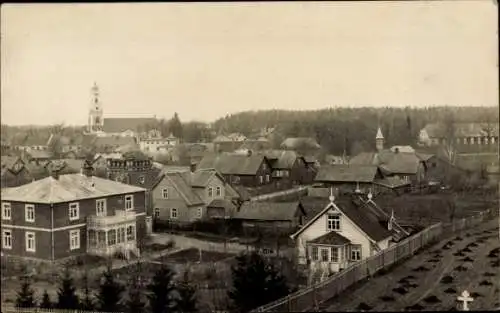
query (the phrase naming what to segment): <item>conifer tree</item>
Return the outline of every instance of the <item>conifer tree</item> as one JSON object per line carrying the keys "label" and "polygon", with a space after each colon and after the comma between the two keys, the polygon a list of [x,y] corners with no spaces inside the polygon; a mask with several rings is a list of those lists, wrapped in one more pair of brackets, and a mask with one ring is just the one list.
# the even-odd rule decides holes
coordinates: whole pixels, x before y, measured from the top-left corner
{"label": "conifer tree", "polygon": [[40,305],[40,308],[47,309],[51,309],[53,306],[53,304],[47,291],[48,290],[44,290],[44,291]]}
{"label": "conifer tree", "polygon": [[173,293],[175,289],[174,280],[173,282],[174,272],[168,267],[164,265],[156,271],[152,279],[151,283],[146,287],[149,292],[148,296],[150,311],[153,313],[164,313],[171,312],[174,307],[174,302]]}
{"label": "conifer tree", "polygon": [[95,309],[95,306],[91,292],[89,279],[87,270],[86,272],[85,270],[83,277],[82,276],[83,290],[84,294],[82,299],[81,300],[80,305],[80,309],[83,310],[90,311]]}
{"label": "conifer tree", "polygon": [[76,293],[76,288],[72,277],[70,272],[69,267],[66,267],[64,271],[63,275],[60,281],[60,285],[58,291],[58,297],[57,308],[62,309],[78,309],[79,305],[79,299]]}
{"label": "conifer tree", "polygon": [[143,300],[143,296],[144,296],[142,288],[141,264],[139,262],[137,265],[137,270],[132,275],[128,287],[128,298],[126,304],[126,311],[130,313],[142,313],[146,311],[146,304]]}
{"label": "conifer tree", "polygon": [[21,278],[21,287],[17,294],[16,301],[16,307],[27,308],[35,307],[36,306],[36,302],[34,294],[34,291],[32,287],[32,282],[31,278],[27,272],[26,267],[24,270],[24,274]]}
{"label": "conifer tree", "polygon": [[233,289],[228,292],[229,297],[233,303],[233,308],[235,312],[247,312],[259,306],[273,301],[287,295],[289,291],[286,280],[270,262],[264,259],[257,252],[253,252],[249,254],[241,254],[236,258],[237,264],[232,267]]}
{"label": "conifer tree", "polygon": [[121,306],[120,304],[124,290],[125,289],[119,282],[115,281],[113,272],[112,271],[111,265],[108,265],[107,269],[102,273],[101,282],[100,281],[99,291],[97,295],[97,302],[99,310],[106,312],[115,312],[119,311]]}
{"label": "conifer tree", "polygon": [[197,311],[196,303],[197,303],[196,293],[196,289],[192,285],[189,279],[189,273],[187,269],[183,275],[182,279],[177,283],[176,288],[178,294],[178,298],[175,307],[177,312],[186,313],[191,313]]}

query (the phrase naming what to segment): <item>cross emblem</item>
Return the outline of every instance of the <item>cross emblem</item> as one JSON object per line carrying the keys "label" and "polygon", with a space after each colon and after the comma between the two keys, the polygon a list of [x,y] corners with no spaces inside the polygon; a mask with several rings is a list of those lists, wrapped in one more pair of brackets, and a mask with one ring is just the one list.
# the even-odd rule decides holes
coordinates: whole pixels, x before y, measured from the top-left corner
{"label": "cross emblem", "polygon": [[458,301],[461,301],[463,305],[463,311],[469,311],[468,304],[468,302],[472,302],[473,300],[473,298],[472,298],[467,290],[464,290],[461,295],[457,297]]}

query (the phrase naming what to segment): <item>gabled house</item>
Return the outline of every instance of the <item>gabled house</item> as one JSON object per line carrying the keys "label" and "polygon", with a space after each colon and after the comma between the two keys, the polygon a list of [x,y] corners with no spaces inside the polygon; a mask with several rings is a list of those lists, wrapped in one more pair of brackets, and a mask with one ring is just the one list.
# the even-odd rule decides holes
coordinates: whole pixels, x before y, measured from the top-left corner
{"label": "gabled house", "polygon": [[295,151],[287,150],[265,150],[257,153],[264,155],[270,162],[272,169],[272,177],[276,184],[280,186],[291,186],[301,184],[306,184],[310,183],[310,175],[308,175],[308,168],[303,157],[299,156]]}
{"label": "gabled house", "polygon": [[191,172],[166,172],[162,171],[151,189],[151,200],[153,211],[153,217],[156,222],[185,223],[189,223],[206,218],[206,207],[205,203],[190,185],[191,177]]}
{"label": "gabled house", "polygon": [[374,185],[377,179],[383,179],[383,174],[377,166],[369,165],[356,166],[354,165],[333,165],[329,166],[321,166],[315,178],[315,182],[322,184],[326,187],[334,187],[338,189],[342,192],[351,192],[356,190],[367,191],[371,188],[375,188]]}
{"label": "gabled house", "polygon": [[384,141],[385,141],[380,128],[377,129],[376,142],[377,152],[364,152],[357,155],[350,159],[349,164],[354,165],[375,165],[380,169],[385,176],[394,176],[413,184],[418,184],[423,183],[426,179],[427,163],[414,151],[408,150],[408,146],[403,147],[401,152],[398,147],[394,147],[391,149],[384,149]]}
{"label": "gabled house", "polygon": [[233,219],[241,222],[244,234],[253,234],[258,233],[262,234],[271,233],[279,233],[290,234],[303,224],[305,215],[305,211],[300,201],[290,202],[266,202],[248,201],[242,204],[238,212],[234,215]]}
{"label": "gabled house", "polygon": [[9,187],[13,187],[21,185],[30,182],[32,178],[28,170],[24,161],[20,157],[8,156],[1,156],[1,188]]}
{"label": "gabled house", "polygon": [[128,256],[130,252],[139,255],[138,242],[147,235],[148,229],[144,204],[145,198],[145,189],[130,186],[93,176],[91,168],[86,167],[83,174],[60,175],[56,171],[49,177],[18,187],[2,189],[1,197],[2,203],[2,254],[12,256],[25,257],[52,261],[85,254],[111,256],[118,252]]}
{"label": "gabled house", "polygon": [[252,154],[251,152],[246,155],[225,153],[217,154],[207,154],[200,162],[197,166],[197,169],[214,169],[221,173],[226,181],[234,185],[241,185],[249,187],[255,187],[264,185],[268,185],[272,183],[272,168],[268,159],[264,155]]}
{"label": "gabled house", "polygon": [[332,194],[327,205],[295,233],[290,237],[296,242],[297,255],[299,264],[308,264],[310,269],[327,275],[332,272],[337,272],[345,268],[352,262],[360,261],[389,247],[390,242],[393,238],[392,232],[388,229],[389,225],[384,226],[372,215],[368,214],[363,206],[349,197],[336,199]]}
{"label": "gabled house", "polygon": [[447,137],[451,137],[455,142],[453,143],[456,148],[460,150],[467,150],[471,152],[475,149],[469,149],[475,147],[477,152],[489,146],[494,148],[499,139],[499,126],[498,122],[487,123],[485,122],[480,122],[478,123],[456,123],[447,129],[447,126],[442,123],[429,123],[419,132],[419,145],[424,146],[437,146],[446,143]]}

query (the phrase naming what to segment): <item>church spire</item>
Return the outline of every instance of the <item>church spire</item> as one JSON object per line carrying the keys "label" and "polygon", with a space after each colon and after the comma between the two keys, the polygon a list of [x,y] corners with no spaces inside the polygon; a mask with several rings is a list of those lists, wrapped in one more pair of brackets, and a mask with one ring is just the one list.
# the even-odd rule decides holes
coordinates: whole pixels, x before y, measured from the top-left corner
{"label": "church spire", "polygon": [[379,125],[377,132],[375,140],[376,142],[376,147],[377,151],[380,151],[384,149],[384,142],[385,140],[380,127]]}

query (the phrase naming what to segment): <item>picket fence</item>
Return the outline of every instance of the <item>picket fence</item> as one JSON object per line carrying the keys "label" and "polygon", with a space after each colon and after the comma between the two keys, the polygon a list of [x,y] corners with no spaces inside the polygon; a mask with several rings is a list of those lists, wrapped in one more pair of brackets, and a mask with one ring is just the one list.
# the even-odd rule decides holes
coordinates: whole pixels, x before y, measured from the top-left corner
{"label": "picket fence", "polygon": [[9,307],[2,305],[1,311],[0,313],[123,313],[121,312],[105,312],[91,311],[75,310],[53,309],[31,308],[27,308]]}
{"label": "picket fence", "polygon": [[317,307],[325,301],[330,299],[339,294],[357,282],[372,276],[379,271],[387,268],[399,261],[409,257],[422,248],[429,244],[434,243],[453,235],[455,233],[479,224],[498,215],[498,210],[491,209],[479,213],[479,214],[447,224],[437,223],[410,237],[368,258],[353,264],[323,281],[314,285],[300,290],[285,297],[255,309],[251,312],[298,312],[307,311]]}

